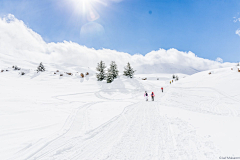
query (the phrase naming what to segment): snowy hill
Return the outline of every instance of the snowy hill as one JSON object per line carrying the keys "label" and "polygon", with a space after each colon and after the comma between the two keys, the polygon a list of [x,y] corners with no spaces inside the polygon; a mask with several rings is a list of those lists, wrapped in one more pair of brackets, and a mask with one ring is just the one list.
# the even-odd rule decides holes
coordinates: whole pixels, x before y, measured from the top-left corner
{"label": "snowy hill", "polygon": [[[0,99],[0,159],[61,159],[92,159],[132,160],[159,159],[169,160],[186,159],[213,160],[222,157],[239,157],[240,130],[238,126],[240,125],[240,74],[235,66],[232,71],[231,67],[200,72],[190,76],[178,73],[180,80],[169,84],[173,74],[137,74],[133,80],[121,76],[111,84],[96,81],[94,68],[82,67],[71,65],[57,65],[53,63],[44,63],[48,71],[38,74],[35,70],[38,63],[27,61],[19,61],[19,65],[27,74],[23,76],[19,75],[18,71],[14,71],[9,64],[13,65],[17,61],[6,56],[5,59],[1,59],[2,69],[10,71],[0,72],[0,82],[1,86]],[[150,100],[146,102],[143,95],[145,91],[154,92],[156,96],[154,102]],[[79,73],[91,72],[89,76],[80,79]],[[60,73],[54,74],[58,70],[65,75],[60,77]],[[72,72],[73,76],[67,75],[63,72]],[[160,91],[162,86],[165,92]],[[143,78],[148,78],[144,82]]]}

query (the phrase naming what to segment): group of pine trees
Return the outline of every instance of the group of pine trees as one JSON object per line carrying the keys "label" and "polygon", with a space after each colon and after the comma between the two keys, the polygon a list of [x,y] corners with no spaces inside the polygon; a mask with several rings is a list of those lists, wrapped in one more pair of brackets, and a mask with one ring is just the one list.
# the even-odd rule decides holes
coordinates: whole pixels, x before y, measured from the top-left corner
{"label": "group of pine trees", "polygon": [[[99,73],[97,73],[97,80],[99,81],[106,80],[108,84],[109,83],[113,82],[114,79],[116,79],[119,73],[119,71],[117,67],[117,65],[113,60],[110,65],[110,66],[107,71],[107,73],[105,73],[105,71],[106,67],[104,62],[102,61],[101,60],[99,64],[98,62],[98,65],[96,69]],[[129,77],[129,78],[133,78],[133,76],[135,72],[131,66],[130,63],[127,63],[127,66],[124,67],[124,71],[123,75]],[[43,72],[45,71],[45,67],[43,66],[42,62],[38,65],[37,72]]]}
{"label": "group of pine trees", "polygon": [[[98,62],[98,65],[96,69],[99,73],[96,74],[98,82],[99,81],[106,80],[108,84],[109,83],[113,82],[113,80],[117,78],[119,71],[118,71],[116,63],[113,61],[112,61],[108,70],[107,69],[107,73],[105,73],[105,69],[106,67],[104,62],[102,61],[101,60],[99,64]],[[129,64],[128,62],[126,67],[124,67],[124,71],[123,75],[128,77],[133,78],[134,72],[135,72],[131,66],[130,67],[130,62]]]}

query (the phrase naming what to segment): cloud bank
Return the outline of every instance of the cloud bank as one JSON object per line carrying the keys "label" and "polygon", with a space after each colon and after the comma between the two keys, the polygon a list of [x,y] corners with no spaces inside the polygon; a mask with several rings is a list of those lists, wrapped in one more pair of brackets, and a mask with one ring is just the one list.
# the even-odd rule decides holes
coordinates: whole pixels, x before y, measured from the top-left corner
{"label": "cloud bank", "polygon": [[240,29],[236,30],[236,32],[235,33],[240,36]]}
{"label": "cloud bank", "polygon": [[[234,21],[234,23],[239,22],[240,22],[240,18],[233,17],[234,19],[233,23]],[[235,35],[236,33],[239,37],[240,35],[240,29],[238,29],[235,31]]]}
{"label": "cloud bank", "polygon": [[102,59],[108,66],[111,61],[116,61],[121,72],[127,62],[130,62],[134,69],[136,69],[138,73],[179,73],[192,74],[200,71],[231,66],[231,63],[223,63],[219,58],[215,61],[205,59],[198,57],[192,52],[184,52],[173,49],[166,50],[162,49],[155,51],[151,51],[144,56],[139,54],[131,55],[127,53],[117,51],[108,49],[102,49],[98,50],[77,44],[77,43],[67,41],[56,43],[46,43],[41,36],[25,25],[23,21],[17,19],[17,18],[10,14],[0,19],[0,55],[6,57],[7,56],[17,60],[26,60],[38,63],[40,62],[47,63],[60,63],[76,65],[95,68],[98,62]]}

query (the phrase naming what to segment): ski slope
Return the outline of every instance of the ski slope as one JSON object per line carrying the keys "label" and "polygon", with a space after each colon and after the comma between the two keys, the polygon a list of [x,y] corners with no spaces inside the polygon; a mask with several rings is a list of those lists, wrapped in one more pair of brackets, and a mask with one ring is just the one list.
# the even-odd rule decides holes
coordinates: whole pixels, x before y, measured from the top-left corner
{"label": "ski slope", "polygon": [[[240,149],[238,145],[240,141],[240,74],[235,66],[233,71],[229,68],[200,72],[190,76],[179,74],[180,80],[169,85],[172,74],[137,74],[133,80],[120,76],[111,84],[96,81],[94,70],[87,68],[78,68],[74,66],[61,66],[47,63],[48,71],[37,74],[32,68],[35,64],[30,63],[24,69],[27,75],[21,76],[10,68],[8,72],[0,73],[0,82],[1,86],[0,99],[0,159],[13,160],[35,159],[44,160],[63,160],[67,159],[80,160],[145,160],[149,159],[154,160],[212,160],[227,156],[240,157]],[[145,91],[154,92],[156,96],[154,102],[149,99],[147,103],[143,95]],[[58,68],[62,73],[71,71],[75,75],[59,77],[59,73],[53,74]],[[89,76],[82,79],[76,72],[90,72]],[[146,82],[140,79],[147,77]],[[160,90],[164,86],[164,93]]]}

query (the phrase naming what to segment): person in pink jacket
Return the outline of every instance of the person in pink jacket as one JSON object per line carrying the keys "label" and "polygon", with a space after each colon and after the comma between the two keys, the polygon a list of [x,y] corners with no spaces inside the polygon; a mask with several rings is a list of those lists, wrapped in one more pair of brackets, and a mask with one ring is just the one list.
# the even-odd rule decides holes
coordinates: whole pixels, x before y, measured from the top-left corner
{"label": "person in pink jacket", "polygon": [[154,92],[152,92],[151,97],[152,97],[152,101],[154,101],[154,95],[155,97]]}
{"label": "person in pink jacket", "polygon": [[147,102],[148,100],[148,94],[146,90],[144,96],[146,99]]}

